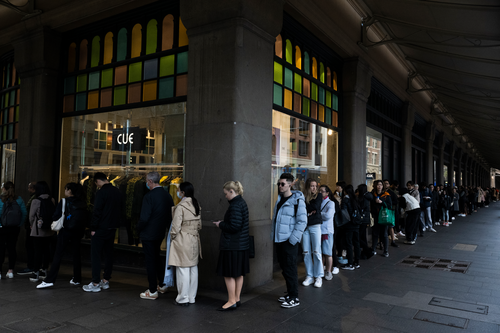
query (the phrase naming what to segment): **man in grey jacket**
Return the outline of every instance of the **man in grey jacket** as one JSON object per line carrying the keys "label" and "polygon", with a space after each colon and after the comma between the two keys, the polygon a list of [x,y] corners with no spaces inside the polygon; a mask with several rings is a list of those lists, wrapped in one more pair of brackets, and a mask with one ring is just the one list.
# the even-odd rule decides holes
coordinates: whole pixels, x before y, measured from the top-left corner
{"label": "man in grey jacket", "polygon": [[293,184],[294,178],[290,173],[283,173],[280,177],[278,184],[279,195],[274,208],[272,234],[273,239],[276,244],[277,257],[285,279],[287,288],[287,296],[278,298],[283,308],[291,308],[299,305],[298,290],[298,280],[297,265],[298,247],[307,224],[307,213],[305,204],[304,195],[299,191],[292,191],[291,188]]}

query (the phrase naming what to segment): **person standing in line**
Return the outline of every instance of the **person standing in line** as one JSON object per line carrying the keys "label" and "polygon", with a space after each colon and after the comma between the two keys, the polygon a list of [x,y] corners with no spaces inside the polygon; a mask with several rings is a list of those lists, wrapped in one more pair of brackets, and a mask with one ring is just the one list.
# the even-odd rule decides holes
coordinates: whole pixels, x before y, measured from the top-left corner
{"label": "person standing in line", "polygon": [[221,311],[233,310],[241,305],[240,296],[245,274],[250,273],[249,258],[250,241],[249,234],[249,216],[247,204],[242,197],[243,193],[243,185],[238,181],[229,181],[224,184],[223,189],[226,198],[229,202],[229,207],[225,214],[223,222],[222,220],[213,223],[222,230],[219,245],[219,255],[217,267],[217,275],[225,277],[224,278],[228,293],[228,301],[221,307],[216,310]]}
{"label": "person standing in line", "polygon": [[439,194],[437,188],[435,188],[433,184],[429,184],[428,188],[429,188],[431,195],[431,215],[433,223],[434,226],[440,225],[438,215]]}
{"label": "person standing in line", "polygon": [[450,216],[449,212],[453,202],[453,198],[449,195],[449,188],[445,188],[442,193],[441,196],[441,201],[443,222],[443,226],[449,227]]}
{"label": "person standing in line", "polygon": [[[391,200],[393,203],[397,203],[398,196],[395,191],[392,190],[390,183],[388,179],[384,179],[383,181],[384,185],[384,191],[386,191],[391,196]],[[394,227],[388,227],[389,234],[391,239],[391,243],[390,245],[397,248],[400,247],[394,242],[398,239],[395,234]],[[394,215],[395,219],[395,226],[397,225],[398,218],[399,214],[397,204],[393,204]]]}
{"label": "person standing in line", "polygon": [[279,195],[274,207],[272,231],[271,236],[274,241],[276,247],[277,257],[284,278],[286,282],[287,291],[287,295],[283,296],[278,299],[281,303],[281,307],[286,308],[292,308],[300,305],[298,294],[298,281],[297,264],[298,248],[304,231],[307,225],[307,212],[304,199],[304,195],[300,191],[290,190],[295,178],[289,173],[283,173],[280,177],[278,184]]}
{"label": "person standing in line", "polygon": [[137,224],[136,228],[141,240],[145,259],[149,289],[139,295],[143,299],[154,300],[158,298],[158,292],[163,293],[168,289],[163,284],[164,276],[164,266],[165,262],[160,258],[161,246],[172,220],[172,208],[174,205],[171,195],[160,186],[160,176],[158,172],[151,172],[146,175],[146,186],[149,192],[144,196],[139,220]]}
{"label": "person standing in line", "polygon": [[[35,252],[33,239],[30,235],[31,231],[30,225],[29,218],[28,214],[27,214],[24,221],[25,235],[25,246],[27,257],[27,267],[21,270],[17,271],[17,274],[22,276],[25,275],[30,275],[33,273],[34,261]],[[30,182],[28,185],[28,192],[30,196],[26,205],[26,209],[29,213],[32,201],[35,197],[35,182]]]}
{"label": "person standing in line", "polygon": [[7,278],[13,278],[14,276],[13,271],[15,267],[17,256],[16,246],[20,231],[20,227],[23,223],[27,215],[27,211],[23,199],[15,194],[15,188],[12,182],[9,181],[4,183],[1,189],[2,193],[2,197],[0,201],[0,214],[1,218],[0,223],[0,279],[5,256],[5,252],[7,249],[9,260],[9,264],[8,271],[6,275]]}
{"label": "person standing in line", "polygon": [[388,248],[388,233],[387,235],[388,225],[380,225],[378,222],[379,213],[382,208],[386,208],[391,209],[392,205],[391,197],[388,193],[383,190],[384,186],[382,180],[377,180],[373,182],[374,188],[372,193],[374,200],[371,205],[371,213],[374,220],[374,224],[372,230],[372,248],[373,254],[377,254],[376,253],[377,240],[380,239],[383,244],[383,257],[389,257]]}
{"label": "person standing in line", "polygon": [[[98,190],[95,195],[93,215],[91,222],[91,249],[92,281],[87,285],[83,285],[83,290],[87,292],[99,292],[103,289],[109,289],[109,282],[113,267],[113,252],[116,229],[120,227],[120,224],[123,219],[124,208],[122,194],[119,189],[113,186],[108,180],[104,173],[99,172],[94,175],[94,180]],[[101,261],[103,254],[106,258],[104,270],[103,278],[101,281]]]}
{"label": "person standing in line", "polygon": [[406,230],[405,229],[406,239],[405,244],[414,245],[416,241],[417,237],[418,225],[421,213],[421,209],[419,203],[414,197],[407,193],[405,193],[400,199],[400,207],[404,208],[404,210],[407,215]]}
{"label": "person standing in line", "polygon": [[[81,240],[84,234],[85,224],[88,218],[87,206],[83,198],[83,186],[77,183],[68,183],[65,187],[65,207],[63,228],[58,233],[57,240],[57,245],[53,261],[50,269],[45,279],[41,284],[37,285],[37,289],[47,288],[53,286],[57,278],[62,258],[66,249],[71,245],[73,257],[73,277],[70,281],[70,284],[76,286],[81,284],[81,255],[80,250]],[[63,201],[61,199],[51,220],[56,221],[62,216],[62,206]]]}
{"label": "person standing in line", "polygon": [[354,220],[354,214],[356,209],[359,215],[361,214],[361,210],[354,192],[353,186],[349,184],[344,189],[344,194],[341,205],[341,211],[346,210],[351,220],[340,228],[344,230],[345,239],[346,243],[348,264],[342,267],[343,270],[352,270],[360,268],[359,262],[360,256],[359,229],[359,225]]}
{"label": "person standing in line", "polygon": [[325,264],[325,279],[329,281],[332,280],[333,276],[339,273],[337,256],[333,256],[334,236],[334,227],[335,203],[330,199],[331,191],[327,185],[321,185],[319,191],[322,197],[321,210],[322,223],[321,226],[321,247],[323,263]]}
{"label": "person standing in line", "polygon": [[459,201],[460,197],[457,191],[457,187],[455,185],[452,190],[452,194],[453,202],[450,214],[451,214],[451,220],[455,220],[455,217],[459,215]]}
{"label": "person standing in line", "polygon": [[178,294],[174,302],[175,305],[184,306],[195,303],[198,285],[198,266],[199,258],[202,257],[201,246],[199,231],[202,227],[201,216],[201,208],[197,200],[194,196],[194,186],[188,182],[184,182],[179,185],[177,195],[181,200],[176,206],[172,208],[173,212],[172,226],[170,232],[171,236],[171,240],[169,256],[169,265],[176,267],[176,278]]}
{"label": "person standing in line", "polygon": [[421,186],[422,191],[420,193],[422,198],[421,207],[422,212],[421,213],[421,219],[423,215],[423,218],[425,230],[427,230],[433,232],[437,232],[433,227],[433,222],[431,213],[432,197],[432,191],[431,189],[427,187],[425,183],[422,183]]}

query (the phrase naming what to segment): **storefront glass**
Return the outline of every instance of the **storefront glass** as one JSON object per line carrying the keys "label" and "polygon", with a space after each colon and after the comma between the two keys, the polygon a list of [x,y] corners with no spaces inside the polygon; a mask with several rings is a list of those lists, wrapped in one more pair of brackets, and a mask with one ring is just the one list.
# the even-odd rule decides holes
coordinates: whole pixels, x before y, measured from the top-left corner
{"label": "storefront glass", "polygon": [[124,195],[126,220],[117,233],[116,243],[132,245],[139,245],[139,239],[135,229],[141,210],[143,196],[147,193],[145,177],[148,172],[155,171],[160,173],[162,186],[172,195],[175,204],[179,201],[176,195],[176,184],[182,182],[184,159],[185,123],[186,102],[179,103],[70,117],[63,118],[60,177],[60,197],[63,197],[65,184],[69,182],[79,182],[83,185],[89,211],[93,210],[93,200],[96,189],[92,176],[97,172],[104,172],[112,184],[120,189]]}
{"label": "storefront glass", "polygon": [[369,191],[371,191],[374,180],[382,180],[382,133],[378,132],[368,127],[366,129],[367,136],[366,137],[366,184]]}
{"label": "storefront glass", "polygon": [[14,182],[15,180],[16,153],[16,143],[10,143],[2,145],[2,166],[1,173],[2,171],[1,177],[2,183],[9,181]]}

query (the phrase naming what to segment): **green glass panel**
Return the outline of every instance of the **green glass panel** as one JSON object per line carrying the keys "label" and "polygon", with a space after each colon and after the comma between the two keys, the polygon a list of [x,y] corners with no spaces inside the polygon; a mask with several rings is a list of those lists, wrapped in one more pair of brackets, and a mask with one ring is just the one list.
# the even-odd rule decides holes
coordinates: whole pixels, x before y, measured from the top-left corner
{"label": "green glass panel", "polygon": [[138,62],[129,65],[129,76],[128,81],[129,83],[134,82],[141,81],[142,79],[142,62]]}
{"label": "green glass panel", "polygon": [[157,52],[157,22],[155,19],[151,19],[153,20],[150,20],[147,26],[146,45],[146,54],[152,54]]}
{"label": "green glass panel", "polygon": [[182,52],[177,55],[177,74],[184,73],[186,73],[188,70],[188,52]]}
{"label": "green glass panel", "polygon": [[325,89],[321,87],[319,87],[319,103],[323,105],[325,104]]}
{"label": "green glass panel", "polygon": [[3,129],[0,125],[0,139],[2,139],[3,135]]}
{"label": "green glass panel", "polygon": [[100,73],[98,70],[97,72],[93,72],[89,74],[89,79],[88,90],[98,89],[99,87]]}
{"label": "green glass panel", "polygon": [[76,106],[75,111],[81,111],[86,109],[86,105],[87,95],[86,93],[80,93],[76,95]]}
{"label": "green glass panel", "polygon": [[304,97],[303,96],[302,113],[302,114],[309,117],[310,115],[310,100],[308,98]]}
{"label": "green glass panel", "polygon": [[159,99],[170,98],[174,97],[174,77],[169,77],[167,78],[163,78],[159,80]]}
{"label": "green glass panel", "polygon": [[7,124],[8,122],[8,109],[5,109],[4,111],[3,120],[3,124]]}
{"label": "green glass panel", "polygon": [[92,41],[91,60],[91,67],[95,67],[99,65],[100,57],[100,38],[99,36],[95,36]]}
{"label": "green glass panel", "polygon": [[325,123],[326,123],[330,125],[332,124],[331,109],[327,108],[326,107],[325,114]]}
{"label": "green glass panel", "polygon": [[77,80],[77,92],[82,92],[87,90],[87,74],[81,74],[83,75],[78,75]]}
{"label": "green glass panel", "polygon": [[320,80],[323,83],[325,83],[325,74],[324,67],[323,63],[320,62],[319,74]]}
{"label": "green glass panel", "polygon": [[318,87],[315,83],[311,83],[311,97],[314,101],[318,101]]}
{"label": "green glass panel", "polygon": [[336,111],[338,111],[338,99],[337,95],[333,94],[332,95],[332,109]]}
{"label": "green glass panel", "polygon": [[16,106],[15,111],[15,121],[18,122],[19,120],[19,106]]}
{"label": "green glass panel", "polygon": [[16,90],[12,90],[10,93],[10,106],[13,106],[14,105],[16,100],[15,96]]}
{"label": "green glass panel", "polygon": [[9,95],[8,93],[3,96],[4,100],[4,106],[5,108],[8,107],[9,103]]}
{"label": "green glass panel", "polygon": [[12,140],[13,138],[14,128],[14,124],[9,124],[8,127],[8,140]]}
{"label": "green glass panel", "polygon": [[165,56],[160,58],[160,77],[167,76],[175,74],[174,73],[175,55],[168,55],[170,56]]}
{"label": "green glass panel", "polygon": [[127,53],[127,32],[126,28],[121,28],[118,33],[117,44],[117,61],[121,61],[126,59]]}
{"label": "green glass panel", "polygon": [[7,140],[7,126],[3,126],[2,128],[3,132],[2,134],[3,134],[2,136],[3,140]]}
{"label": "green glass panel", "polygon": [[276,62],[274,62],[274,81],[280,84],[283,84],[283,66],[280,64]]}
{"label": "green glass panel", "polygon": [[286,61],[291,64],[293,63],[293,52],[292,43],[287,38],[286,43]]}
{"label": "green glass panel", "polygon": [[1,95],[0,109],[1,108],[2,108],[4,104],[4,100],[5,96],[3,95]]}
{"label": "green glass panel", "polygon": [[114,88],[114,105],[121,105],[126,103],[126,86],[120,86]]}
{"label": "green glass panel", "polygon": [[293,73],[290,69],[286,68],[285,69],[285,86],[290,89],[294,88],[293,87]]}
{"label": "green glass panel", "polygon": [[68,77],[65,79],[64,88],[64,94],[71,94],[75,93],[75,83],[76,81],[74,76],[70,77]]}
{"label": "green glass panel", "polygon": [[105,150],[106,148],[106,142],[104,141],[99,141],[99,149]]}
{"label": "green glass panel", "polygon": [[101,88],[109,87],[113,85],[113,68],[109,68],[109,69],[102,70],[102,77],[101,84]]}
{"label": "green glass panel", "polygon": [[309,56],[307,52],[304,52],[304,64],[303,68],[306,73],[310,75],[310,63]]}
{"label": "green glass panel", "polygon": [[280,85],[274,84],[273,97],[273,103],[277,105],[282,106],[283,104],[283,93],[282,88]]}
{"label": "green glass panel", "polygon": [[299,93],[302,93],[302,78],[299,74],[295,73],[294,84],[294,90]]}
{"label": "green glass panel", "polygon": [[332,96],[331,92],[327,91],[326,92],[326,106],[330,108],[332,107],[331,102],[331,94]]}

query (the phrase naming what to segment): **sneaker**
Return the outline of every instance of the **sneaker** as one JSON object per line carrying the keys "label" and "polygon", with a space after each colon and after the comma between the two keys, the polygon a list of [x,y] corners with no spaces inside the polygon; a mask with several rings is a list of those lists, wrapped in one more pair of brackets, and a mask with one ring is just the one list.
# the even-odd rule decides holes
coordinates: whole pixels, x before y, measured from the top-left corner
{"label": "sneaker", "polygon": [[437,226],[442,225],[438,222],[436,222],[435,225]]}
{"label": "sneaker", "polygon": [[101,289],[105,290],[109,289],[109,281],[104,282],[102,279],[99,284],[99,285],[101,288]]}
{"label": "sneaker", "polygon": [[47,270],[45,269],[40,269],[39,274],[39,278],[40,280],[44,280],[45,279],[47,274]]}
{"label": "sneaker", "polygon": [[447,223],[450,225],[453,223],[451,221]]}
{"label": "sneaker", "polygon": [[375,251],[372,252],[373,255],[377,255],[377,252]]}
{"label": "sneaker", "polygon": [[85,285],[81,288],[85,291],[88,292],[100,292],[101,290],[101,288],[100,283],[96,285],[95,286],[93,282],[91,282],[87,285]]}
{"label": "sneaker", "polygon": [[447,223],[443,223],[443,226],[448,227],[449,227],[449,224]]}
{"label": "sneaker", "polygon": [[393,241],[395,241],[399,239],[395,236],[394,235]]}
{"label": "sneaker", "polygon": [[353,265],[345,265],[347,266],[343,266],[342,269],[345,270],[353,270],[355,269]]}
{"label": "sneaker", "polygon": [[405,242],[404,240],[404,243],[410,245],[414,245],[415,243],[415,241],[410,241],[406,240]]}
{"label": "sneaker", "polygon": [[80,285],[80,282],[75,282],[73,277],[70,281],[71,286],[72,285],[76,285],[74,286]]}
{"label": "sneaker", "polygon": [[30,281],[33,282],[38,282],[39,280],[39,272],[32,272],[32,276],[30,277]]}
{"label": "sneaker", "polygon": [[288,301],[290,297],[287,295],[286,296],[282,296],[277,300],[282,303],[287,302],[288,302]]}
{"label": "sneaker", "polygon": [[387,258],[388,256],[389,258],[389,253],[387,252],[385,252],[381,255]]}
{"label": "sneaker", "polygon": [[401,230],[398,234],[400,237],[405,237],[405,236],[404,232],[403,234]]}
{"label": "sneaker", "polygon": [[355,269],[360,269],[360,265],[357,263],[353,265]]}
{"label": "sneaker", "polygon": [[298,298],[293,298],[295,299],[289,299],[281,304],[281,307],[286,308],[292,308],[297,306],[300,305],[300,302]]}
{"label": "sneaker", "polygon": [[338,267],[334,267],[332,271],[332,272],[333,275],[337,275],[339,272],[339,268]]}
{"label": "sneaker", "polygon": [[325,277],[326,280],[329,281],[333,279],[333,275],[332,272],[326,272]]}
{"label": "sneaker", "polygon": [[391,241],[391,246],[394,247],[399,248],[399,246],[393,241],[392,243]]}
{"label": "sneaker", "polygon": [[322,279],[321,277],[317,277],[315,280],[314,287],[318,288],[322,287]]}
{"label": "sneaker", "polygon": [[36,286],[37,289],[41,289],[51,287],[55,284],[51,283],[48,283],[44,281],[42,281],[42,283]]}
{"label": "sneaker", "polygon": [[455,220],[455,217],[452,217],[451,220]]}
{"label": "sneaker", "polygon": [[161,287],[158,284],[157,289],[157,291],[163,294],[166,293],[168,288],[167,285],[165,285]]}
{"label": "sneaker", "polygon": [[346,259],[342,259],[338,260],[339,263],[343,265],[347,264],[348,262],[348,260]]}
{"label": "sneaker", "polygon": [[18,271],[17,274],[22,276],[23,275],[31,275],[33,272],[33,270],[29,268],[25,268],[25,269]]}
{"label": "sneaker", "polygon": [[154,293],[150,293],[150,291],[149,289],[142,293],[140,293],[140,297],[143,299],[145,299],[156,300],[158,297],[158,293],[156,290]]}
{"label": "sneaker", "polygon": [[435,233],[437,232],[434,228],[430,228],[429,230]]}
{"label": "sneaker", "polygon": [[342,257],[346,257],[347,253],[346,250],[343,250],[342,253]]}
{"label": "sneaker", "polygon": [[12,272],[8,272],[6,275],[7,278],[12,279],[14,276]]}
{"label": "sneaker", "polygon": [[311,285],[314,281],[315,280],[311,277],[305,277],[307,278],[303,281],[302,285],[304,286],[308,286]]}

